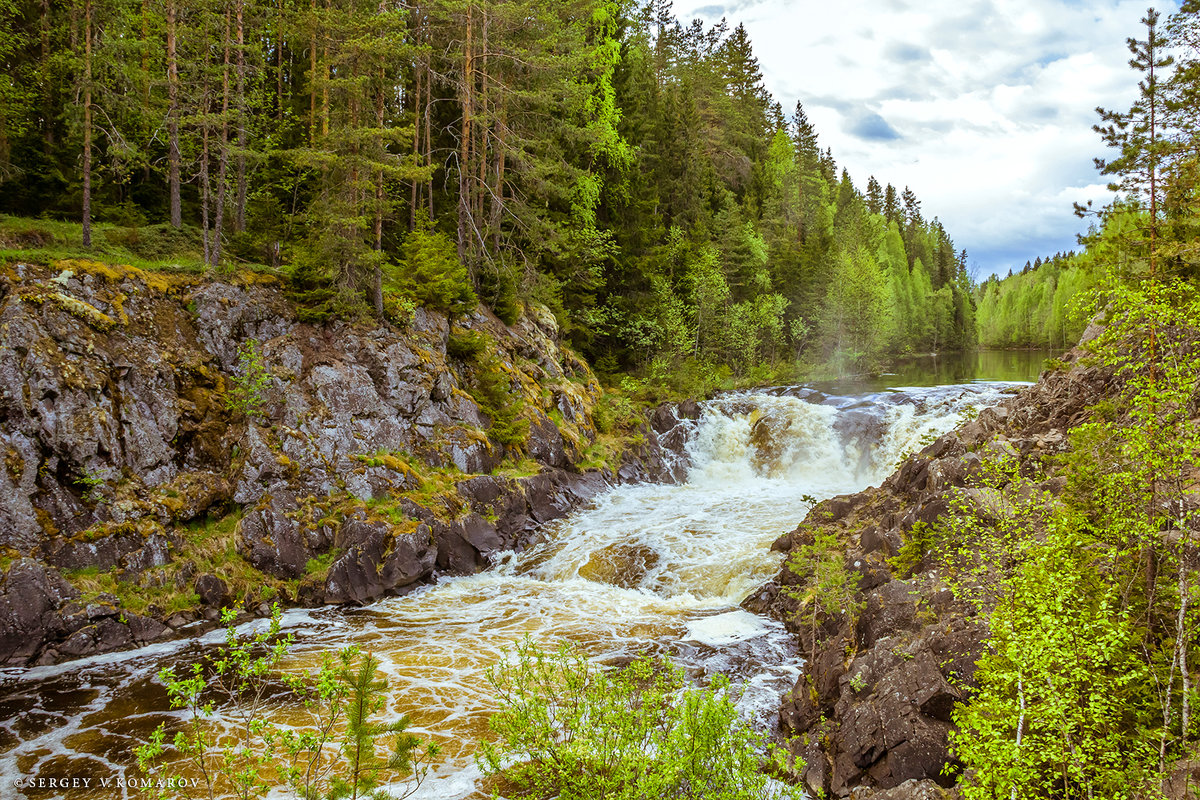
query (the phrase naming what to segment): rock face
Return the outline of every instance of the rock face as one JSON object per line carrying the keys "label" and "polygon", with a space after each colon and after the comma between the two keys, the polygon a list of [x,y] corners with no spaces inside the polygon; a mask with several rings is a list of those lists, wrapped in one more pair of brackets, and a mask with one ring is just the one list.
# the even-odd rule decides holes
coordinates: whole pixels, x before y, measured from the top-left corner
{"label": "rock face", "polygon": [[[786,590],[802,581],[789,567],[745,603],[750,610],[775,614],[796,632],[808,657],[802,677],[781,702],[781,726],[807,764],[800,779],[814,794],[873,799],[938,798],[955,783],[958,766],[949,750],[947,740],[954,703],[968,699],[977,687],[973,675],[988,631],[970,606],[956,598],[927,559],[908,551],[906,565],[895,560],[917,523],[933,523],[955,505],[988,520],[1010,513],[999,493],[978,484],[986,462],[1012,457],[1022,476],[1046,478],[1039,486],[1054,495],[1064,488],[1049,457],[1067,448],[1067,429],[1085,420],[1087,408],[1112,388],[1109,374],[1077,365],[1067,370],[1044,373],[1037,383],[939,439],[905,461],[880,487],[828,500],[812,508],[799,528],[779,538],[773,548],[787,553],[814,542],[818,531],[832,532],[845,547],[844,566],[858,575],[857,596],[861,609],[851,626],[844,615],[797,622],[802,603]],[[1080,353],[1073,350],[1067,362],[1076,361]]]}
{"label": "rock face", "polygon": [[[211,610],[227,602],[260,609],[268,593],[251,596],[204,554],[209,521],[240,507],[245,515],[228,537],[250,585],[258,573],[280,598],[307,602],[360,603],[405,590],[438,574],[476,571],[498,550],[520,546],[533,529],[572,510],[614,481],[681,478],[679,420],[696,409],[663,409],[647,420],[641,446],[607,469],[585,471],[578,467],[597,434],[591,414],[601,389],[588,367],[561,342],[552,313],[535,307],[509,327],[482,308],[451,326],[446,318],[420,309],[401,325],[377,322],[301,324],[276,280],[247,273],[225,281],[153,274],[88,261],[8,265],[0,277],[0,557],[10,564],[0,592],[0,662],[25,663],[51,653],[63,658],[127,645],[159,631],[120,631],[101,621],[72,630],[71,587],[57,572],[106,571],[134,592],[174,585]],[[483,369],[496,370],[530,428],[528,442],[518,451],[489,439],[490,418],[471,393]],[[451,338],[468,332],[484,338],[490,355],[486,363],[452,355]],[[237,389],[256,370],[262,387],[251,396]],[[532,463],[509,478],[497,466]],[[12,599],[22,592],[35,599],[23,605]],[[172,617],[179,624],[197,611]]]}

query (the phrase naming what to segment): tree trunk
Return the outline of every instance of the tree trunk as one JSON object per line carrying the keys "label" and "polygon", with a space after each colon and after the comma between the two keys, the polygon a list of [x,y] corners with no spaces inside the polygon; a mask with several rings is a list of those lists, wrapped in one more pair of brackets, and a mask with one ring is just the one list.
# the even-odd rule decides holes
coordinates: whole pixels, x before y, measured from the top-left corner
{"label": "tree trunk", "polygon": [[[142,49],[141,72],[139,79],[144,82],[144,89],[142,98],[144,119],[143,136],[144,140],[149,141],[153,135],[151,120],[151,99],[152,84],[150,72],[150,56],[151,52],[149,10],[150,0],[142,0],[141,12],[142,16]],[[143,165],[143,181],[148,184],[151,179],[151,164],[148,158]]]}
{"label": "tree trunk", "polygon": [[485,218],[484,208],[486,190],[488,186],[487,178],[489,129],[491,124],[489,113],[489,89],[488,56],[490,25],[491,20],[486,5],[481,7],[482,18],[480,48],[482,55],[480,61],[479,78],[478,107],[476,115],[477,143],[475,151],[475,157],[478,163],[478,168],[475,209],[473,215],[477,225],[481,225]]}
{"label": "tree trunk", "polygon": [[315,145],[316,139],[317,75],[317,39],[318,21],[316,0],[310,0],[310,21],[312,26],[310,34],[310,68],[309,72],[310,94],[309,123],[309,133],[310,145]]}
{"label": "tree trunk", "polygon": [[176,0],[166,0],[166,44],[168,95],[168,170],[170,225],[177,230],[182,227],[181,207],[180,151],[179,110],[179,87],[176,32]]}
{"label": "tree trunk", "polygon": [[[432,87],[432,70],[430,59],[427,55],[425,61],[425,80],[426,92],[424,112],[425,124],[424,157],[426,167],[432,162],[431,135],[431,113],[432,105],[431,101]],[[430,220],[435,219],[434,206],[433,178],[431,174],[427,188],[428,214]]]}
{"label": "tree trunk", "polygon": [[276,37],[276,51],[275,55],[276,75],[276,121],[282,123],[284,116],[284,72],[282,63],[283,41],[283,0],[277,0]]}
{"label": "tree trunk", "polygon": [[[330,84],[329,35],[327,27],[324,31],[322,53],[321,57],[323,86],[322,87],[322,108],[321,129],[322,141],[326,140],[329,134],[330,112]],[[331,0],[326,0],[325,4],[326,20],[331,16]]]}
{"label": "tree trunk", "polygon": [[[373,277],[373,302],[377,316],[382,318],[384,314],[382,280],[382,234],[385,198],[384,183],[384,173],[381,166],[375,177],[374,246],[376,254]],[[379,70],[379,84],[376,89],[375,98],[375,122],[377,131],[383,131],[385,123],[385,93],[387,85],[385,67],[381,64]],[[376,133],[374,145],[376,157],[382,160],[386,155],[386,146],[381,133]],[[386,11],[385,0],[381,0],[379,10],[381,14]],[[417,137],[414,124],[414,148]]]}
{"label": "tree trunk", "polygon": [[50,80],[50,71],[48,67],[50,56],[51,11],[50,0],[41,0],[41,65],[45,71],[39,76],[41,82],[43,110],[43,131],[44,149],[47,156],[52,153],[54,145],[54,134],[53,121],[54,117],[53,102],[53,86]]}
{"label": "tree trunk", "polygon": [[236,103],[237,113],[237,162],[235,212],[234,219],[234,230],[239,233],[245,231],[247,188],[246,167],[247,123],[245,86],[246,76],[244,16],[244,0],[237,0],[235,7],[237,52],[236,56],[237,78]]}
{"label": "tree trunk", "polygon": [[503,215],[504,193],[504,179],[506,167],[506,113],[502,106],[497,112],[496,135],[496,142],[495,146],[496,154],[495,180],[491,200],[491,217],[490,224],[492,235],[494,252],[499,252],[501,240],[501,227]]}
{"label": "tree trunk", "polygon": [[1187,579],[1188,571],[1186,567],[1186,557],[1181,557],[1179,577],[1178,581],[1180,597],[1180,606],[1177,623],[1177,640],[1180,644],[1180,665],[1182,680],[1181,731],[1186,742],[1190,726],[1190,701],[1191,685],[1187,652],[1191,640],[1187,635],[1186,626],[1188,606],[1188,593],[1190,589]]}
{"label": "tree trunk", "polygon": [[[414,81],[413,102],[414,136],[412,147],[413,165],[421,165],[420,149],[421,139],[421,87],[422,71],[419,64],[414,68],[413,83]],[[410,196],[409,223],[408,227],[410,232],[415,228],[417,211],[421,200],[421,182],[415,176],[412,181]],[[419,8],[414,8],[414,42],[419,48],[421,41],[421,34]]]}
{"label": "tree trunk", "polygon": [[227,177],[229,158],[228,116],[229,112],[231,54],[230,50],[232,14],[231,9],[226,5],[223,38],[222,94],[218,159],[217,195],[214,219],[214,232],[211,252],[212,256],[210,266],[215,267],[220,266],[225,211],[227,196]]}
{"label": "tree trunk", "polygon": [[84,247],[91,247],[92,242],[91,229],[91,192],[92,146],[92,38],[93,7],[92,0],[85,0],[84,43],[85,52],[84,67],[84,137],[82,160],[82,243]]}
{"label": "tree trunk", "polygon": [[472,59],[473,37],[473,3],[468,3],[466,12],[461,87],[461,126],[459,148],[458,181],[459,196],[457,230],[458,257],[465,262],[469,262],[470,222],[471,206],[470,202],[471,152],[471,142],[473,71],[474,67]]}
{"label": "tree trunk", "polygon": [[[210,222],[210,216],[209,212],[211,193],[209,164],[210,158],[209,141],[210,137],[209,124],[206,118],[202,124],[201,143],[200,175],[201,193],[203,257],[206,266],[210,266],[213,262],[211,253]],[[208,106],[207,86],[203,96],[203,106],[207,112]]]}

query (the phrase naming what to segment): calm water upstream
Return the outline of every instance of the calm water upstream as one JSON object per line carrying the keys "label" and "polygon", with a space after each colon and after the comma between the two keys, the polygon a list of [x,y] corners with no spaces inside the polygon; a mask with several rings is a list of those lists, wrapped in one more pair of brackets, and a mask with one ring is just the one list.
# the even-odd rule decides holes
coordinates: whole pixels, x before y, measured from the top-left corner
{"label": "calm water upstream", "polygon": [[[876,484],[926,436],[951,429],[964,411],[996,403],[1019,381],[1034,380],[1047,353],[1017,352],[979,353],[968,358],[917,359],[874,381],[821,385],[816,390],[783,388],[727,395],[705,404],[702,419],[690,424],[688,481],[680,486],[641,485],[612,488],[588,507],[545,529],[536,544],[521,553],[501,553],[490,570],[471,577],[449,578],[406,597],[386,600],[362,609],[324,609],[288,612],[284,622],[298,640],[288,666],[316,665],[329,649],[355,643],[380,657],[391,684],[390,712],[411,714],[417,732],[442,742],[442,760],[419,796],[449,800],[472,796],[479,775],[470,756],[493,708],[484,671],[525,635],[548,645],[570,640],[601,660],[649,651],[669,654],[699,679],[720,671],[743,685],[742,710],[760,724],[769,725],[780,694],[794,684],[801,661],[782,626],[739,609],[740,601],[779,570],[780,558],[768,545],[805,516],[805,495],[823,498]],[[156,674],[164,665],[190,663],[217,639],[216,633],[199,642],[177,642],[55,666],[0,673],[0,797],[7,797],[21,775],[110,777],[132,773],[132,748],[162,721],[175,721]],[[136,789],[72,790],[70,798],[135,797]],[[28,797],[57,797],[58,791],[25,790]]]}

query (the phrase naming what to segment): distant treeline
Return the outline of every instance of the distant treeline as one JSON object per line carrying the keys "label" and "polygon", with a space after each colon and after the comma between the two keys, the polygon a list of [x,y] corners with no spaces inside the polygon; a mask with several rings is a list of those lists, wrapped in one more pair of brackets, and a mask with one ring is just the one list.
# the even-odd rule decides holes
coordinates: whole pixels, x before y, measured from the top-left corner
{"label": "distant treeline", "polygon": [[1040,257],[1015,274],[1011,271],[1002,279],[992,275],[975,288],[980,345],[987,347],[1031,347],[1051,349],[1068,349],[1078,341],[1087,322],[1076,311],[1076,302],[1096,282],[1077,254],[1073,253],[1056,253],[1044,261]]}

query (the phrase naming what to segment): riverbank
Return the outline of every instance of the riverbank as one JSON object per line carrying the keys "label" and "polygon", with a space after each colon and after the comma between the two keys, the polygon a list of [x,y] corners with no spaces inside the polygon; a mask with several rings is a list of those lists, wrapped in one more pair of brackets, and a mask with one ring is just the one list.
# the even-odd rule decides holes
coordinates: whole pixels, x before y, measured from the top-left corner
{"label": "riverbank", "polygon": [[[1038,553],[1054,530],[1069,530],[1069,522],[1052,522],[1057,511],[1089,502],[1096,471],[1075,448],[1100,440],[1075,437],[1084,424],[1115,420],[1125,378],[1078,346],[1030,386],[943,435],[904,461],[880,486],[827,500],[811,508],[800,524],[772,545],[788,559],[777,578],[743,604],[752,612],[772,614],[795,633],[807,658],[800,680],[781,698],[781,731],[805,766],[795,777],[817,796],[900,799],[958,797],[954,788],[969,767],[957,746],[983,733],[963,727],[964,714],[986,689],[994,693],[987,711],[991,746],[1003,746],[1043,723],[1025,724],[1027,698],[1045,696],[1043,689],[1021,695],[1020,672],[1007,689],[1020,697],[1006,697],[996,685],[998,639],[991,622],[1016,565]],[[1187,756],[1173,765],[1165,749],[1159,771],[1136,780],[1161,784],[1166,797],[1184,798],[1200,776]],[[1024,646],[1045,654],[1076,610],[1059,601],[1042,619],[1053,631],[1027,630]],[[1165,528],[1151,541],[1164,542],[1182,575],[1200,555],[1184,534]],[[1105,560],[1119,545],[1106,543],[1087,558],[1076,542],[1066,550],[1092,564],[1102,582],[1111,584]],[[1192,519],[1196,499],[1188,477],[1175,477],[1183,491],[1172,519]],[[1081,666],[1079,691],[1086,697],[1105,668],[1089,662]],[[1069,684],[1058,690],[1048,676],[1051,699],[1074,690]],[[989,687],[980,677],[987,661],[993,671]],[[1084,340],[1099,336],[1101,328],[1093,324]],[[1085,631],[1076,648],[1093,645]],[[1054,677],[1065,667],[1048,667]]]}
{"label": "riverbank", "polygon": [[673,405],[643,416],[635,408],[612,409],[590,368],[560,341],[553,315],[534,307],[510,327],[482,308],[454,323],[421,309],[390,323],[358,322],[316,326],[300,323],[275,278],[244,272],[222,281],[74,260],[9,264],[0,277],[0,444],[6,463],[0,484],[0,664],[48,663],[202,631],[226,605],[260,616],[273,604],[365,603],[450,574],[468,574],[483,568],[492,553],[521,546],[533,529],[576,508],[613,482],[678,480],[680,436],[669,435],[679,420]]}

